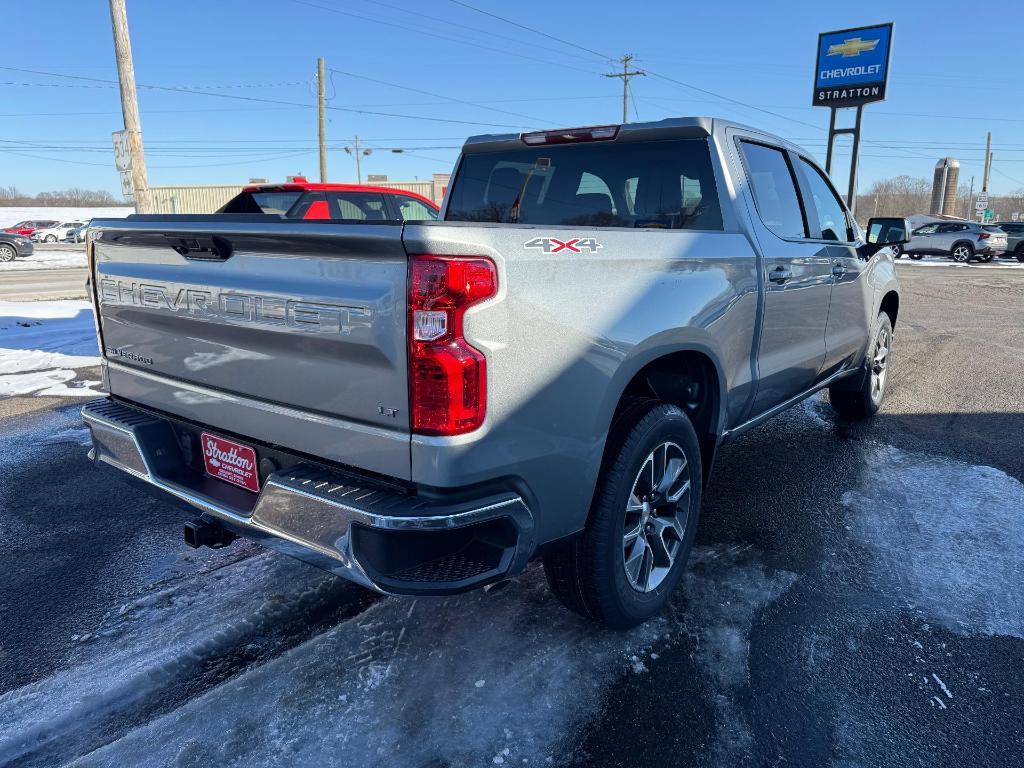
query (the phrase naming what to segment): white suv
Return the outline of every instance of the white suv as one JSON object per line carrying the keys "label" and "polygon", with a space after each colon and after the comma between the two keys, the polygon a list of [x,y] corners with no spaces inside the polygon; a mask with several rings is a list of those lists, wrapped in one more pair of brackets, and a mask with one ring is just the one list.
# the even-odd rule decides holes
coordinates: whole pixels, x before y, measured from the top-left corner
{"label": "white suv", "polygon": [[84,225],[84,222],[76,221],[64,222],[48,228],[35,231],[32,235],[32,239],[38,242],[54,243],[62,241],[73,235],[75,231]]}

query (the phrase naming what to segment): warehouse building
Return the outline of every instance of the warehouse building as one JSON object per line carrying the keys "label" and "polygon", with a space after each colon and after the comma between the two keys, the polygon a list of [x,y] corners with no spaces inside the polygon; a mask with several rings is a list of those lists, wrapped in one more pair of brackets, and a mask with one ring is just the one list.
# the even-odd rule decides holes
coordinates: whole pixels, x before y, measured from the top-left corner
{"label": "warehouse building", "polygon": [[[229,200],[242,191],[246,184],[225,185],[157,186],[149,188],[150,199],[153,213],[187,214],[192,213],[214,213]],[[387,176],[375,175],[369,176],[365,184],[414,192],[424,196],[440,204],[443,198],[448,185],[450,173],[435,173],[430,180],[396,181],[389,180]],[[253,179],[249,183],[271,183],[265,179]],[[358,183],[345,181],[340,183]]]}

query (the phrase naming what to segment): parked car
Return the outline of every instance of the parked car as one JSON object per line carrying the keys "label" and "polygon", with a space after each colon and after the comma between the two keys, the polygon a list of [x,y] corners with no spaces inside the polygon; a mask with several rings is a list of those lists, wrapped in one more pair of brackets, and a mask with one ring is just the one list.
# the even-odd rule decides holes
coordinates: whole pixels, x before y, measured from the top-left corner
{"label": "parked car", "polygon": [[12,262],[17,258],[31,255],[34,251],[34,247],[31,240],[26,236],[5,231],[0,233],[0,262]]}
{"label": "parked car", "polygon": [[965,221],[931,222],[913,230],[910,241],[903,246],[902,251],[911,258],[918,260],[927,255],[937,255],[946,256],[963,263],[976,259],[980,262],[987,262],[1007,249],[1007,241],[1005,233],[997,226],[964,220]]}
{"label": "parked car", "polygon": [[8,233],[12,233],[30,236],[37,230],[58,225],[58,220],[26,220],[17,223],[2,231]]}
{"label": "parked car", "polygon": [[464,146],[440,220],[323,227],[272,215],[150,216],[92,220],[89,249],[107,397],[84,406],[95,458],[192,505],[202,515],[185,527],[188,544],[222,546],[244,533],[382,593],[445,595],[507,580],[541,557],[553,592],[571,609],[612,627],[631,627],[660,611],[679,582],[696,533],[701,497],[719,446],[824,388],[840,418],[869,418],[881,407],[901,297],[890,246],[907,241],[905,219],[870,219],[864,236],[812,154],[769,133],[712,118],[683,118],[657,122],[470,138]]}
{"label": "parked car", "polygon": [[1006,257],[1015,257],[1020,262],[1024,262],[1024,222],[1017,222],[1010,221],[1006,222],[996,222],[996,225],[1007,235],[1007,246],[1003,255]]}
{"label": "parked car", "polygon": [[294,219],[315,219],[348,221],[352,222],[393,220],[402,221],[428,221],[437,219],[439,208],[432,200],[413,192],[369,185],[325,184],[311,183],[300,178],[285,184],[269,184],[249,186],[220,209],[219,213],[264,213],[275,214]]}
{"label": "parked car", "polygon": [[60,223],[50,227],[35,230],[31,236],[33,240],[37,242],[54,243],[68,239],[69,235],[84,225],[85,223],[78,221]]}
{"label": "parked car", "polygon": [[80,243],[85,241],[88,228],[88,223],[84,223],[75,229],[69,232],[66,238],[68,242]]}

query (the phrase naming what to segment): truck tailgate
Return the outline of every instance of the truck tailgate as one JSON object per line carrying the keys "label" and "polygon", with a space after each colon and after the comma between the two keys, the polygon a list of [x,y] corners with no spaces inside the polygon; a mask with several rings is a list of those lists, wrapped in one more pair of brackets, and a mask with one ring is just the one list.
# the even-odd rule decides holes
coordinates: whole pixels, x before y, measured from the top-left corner
{"label": "truck tailgate", "polygon": [[405,304],[407,265],[400,225],[295,223],[262,217],[243,222],[224,216],[175,216],[93,221],[90,252],[101,337],[111,393],[224,431],[404,479],[409,477],[409,434]]}

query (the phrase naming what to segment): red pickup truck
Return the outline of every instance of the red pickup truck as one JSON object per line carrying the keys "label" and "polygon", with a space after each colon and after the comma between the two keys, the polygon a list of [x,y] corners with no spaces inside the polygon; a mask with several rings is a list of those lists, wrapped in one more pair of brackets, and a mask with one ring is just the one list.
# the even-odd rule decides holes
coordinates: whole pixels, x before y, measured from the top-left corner
{"label": "red pickup truck", "polygon": [[247,186],[220,209],[219,213],[250,213],[279,214],[289,219],[361,221],[413,221],[436,220],[440,208],[430,199],[410,191],[366,185],[311,183],[299,177],[285,184],[266,184]]}

